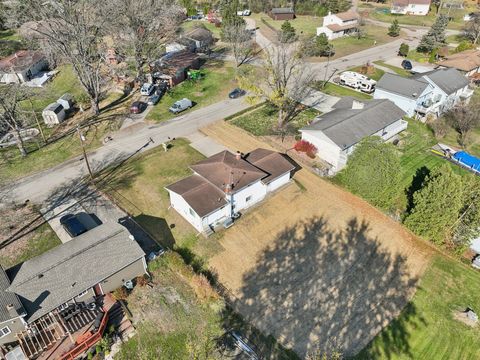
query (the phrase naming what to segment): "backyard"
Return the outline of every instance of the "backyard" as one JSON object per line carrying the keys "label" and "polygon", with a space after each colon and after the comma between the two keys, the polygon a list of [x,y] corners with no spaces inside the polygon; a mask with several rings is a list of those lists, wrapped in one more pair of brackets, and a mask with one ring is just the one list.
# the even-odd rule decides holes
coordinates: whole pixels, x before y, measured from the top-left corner
{"label": "backyard", "polygon": [[478,327],[472,328],[454,319],[454,311],[464,311],[468,306],[478,313],[480,309],[478,271],[437,254],[420,281],[417,291],[411,302],[403,311],[401,315],[386,328],[358,355],[355,359],[390,359],[390,360],[419,358],[440,359],[480,359],[480,331]]}
{"label": "backyard", "polygon": [[189,110],[184,111],[182,115],[187,112],[195,110],[201,107],[209,105],[228,98],[228,93],[236,87],[237,83],[235,79],[235,70],[232,66],[224,65],[222,61],[218,62],[207,63],[202,69],[204,77],[196,81],[190,80],[185,81],[168,91],[162,98],[158,104],[153,107],[147,116],[148,120],[159,122],[165,121],[177,116],[169,112],[169,108],[174,102],[183,98],[187,98],[193,101],[195,105]]}
{"label": "backyard", "polygon": [[[294,19],[289,21],[296,31],[296,33],[302,37],[304,37],[316,35],[316,28],[322,25],[323,17],[299,15]],[[279,32],[284,21],[278,20],[274,20],[264,13],[252,13],[250,17],[251,19],[255,20],[256,26],[259,27],[262,34],[265,32],[265,36],[269,37],[268,34],[272,32],[272,28]],[[270,39],[273,40],[277,39]]]}
{"label": "backyard", "polygon": [[339,97],[350,96],[356,98],[360,100],[367,100],[372,99],[372,96],[368,94],[343,86],[342,86],[329,82],[322,88],[322,82],[317,82],[314,86],[316,89],[326,94]]}

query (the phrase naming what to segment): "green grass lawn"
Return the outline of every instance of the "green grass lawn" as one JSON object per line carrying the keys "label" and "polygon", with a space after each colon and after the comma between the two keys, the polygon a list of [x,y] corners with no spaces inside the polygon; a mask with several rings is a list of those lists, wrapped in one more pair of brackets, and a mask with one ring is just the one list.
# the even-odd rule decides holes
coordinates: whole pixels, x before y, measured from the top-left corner
{"label": "green grass lawn", "polygon": [[235,79],[235,69],[231,66],[220,64],[207,64],[202,68],[205,74],[205,78],[195,81],[185,81],[171,89],[148,114],[147,119],[160,122],[170,119],[177,116],[169,112],[169,108],[174,102],[183,98],[188,98],[197,104],[191,108],[181,113],[182,115],[186,113],[228,98],[228,93],[238,85]]}
{"label": "green grass lawn", "polygon": [[[435,8],[433,5],[427,16],[403,15],[390,14],[389,11],[390,7],[386,6],[383,6],[375,9],[369,9],[368,16],[372,19],[378,20],[383,22],[392,23],[394,19],[398,20],[400,24],[405,25],[425,26],[430,27],[436,19]],[[450,10],[449,16],[452,16],[454,19],[448,23],[448,28],[459,30],[464,26],[463,15],[469,11],[466,7],[466,9],[454,9]],[[441,12],[447,15],[448,9],[442,7]]]}
{"label": "green grass lawn", "polygon": [[410,50],[407,56],[407,59],[413,60],[421,63],[425,63],[429,62],[429,54],[427,54],[421,53],[415,50]]}
{"label": "green grass lawn", "polygon": [[[231,123],[251,133],[256,136],[277,135],[279,133],[275,129],[277,122],[278,111],[270,105],[268,104],[231,120]],[[299,129],[305,126],[315,118],[315,116],[319,115],[319,112],[313,109],[308,109],[303,111],[289,124],[288,129],[289,133],[296,134]]]}
{"label": "green grass lawn", "polygon": [[0,30],[0,58],[8,56],[19,50],[28,48],[23,40],[15,31],[16,30],[8,29],[6,30]]}
{"label": "green grass lawn", "polygon": [[374,64],[377,64],[384,67],[388,68],[392,70],[398,75],[405,77],[410,77],[411,75],[411,73],[406,70],[402,68],[391,65],[384,62],[385,61],[377,60],[379,61],[374,61]]}
{"label": "green grass lawn", "polygon": [[377,81],[383,76],[385,72],[382,70],[376,67],[374,67],[374,72],[372,73],[365,74],[364,71],[364,67],[362,66],[359,66],[349,69],[349,71],[353,71],[359,73],[364,74],[370,78]]}
{"label": "green grass lawn", "polygon": [[[311,36],[316,35],[316,28],[322,26],[322,17],[309,16],[305,15],[299,15],[294,19],[289,21],[296,30],[297,35],[302,36]],[[251,18],[255,20],[256,26],[260,28],[261,32],[267,26],[262,20],[266,21],[270,26],[279,31],[284,21],[278,20],[274,20],[265,13],[252,13]]]}
{"label": "green grass lawn", "polygon": [[454,319],[454,311],[463,310],[467,307],[471,307],[478,313],[480,309],[480,285],[478,272],[456,261],[437,255],[420,281],[420,285],[411,303],[403,311],[399,318],[395,320],[386,328],[358,355],[355,359],[433,359],[438,360],[461,359],[480,359],[480,327],[472,328]]}
{"label": "green grass lawn", "polygon": [[342,86],[328,82],[325,87],[321,88],[319,82],[315,87],[316,89],[329,95],[341,97],[346,96],[350,96],[362,100],[367,100],[372,99],[371,95],[361,92]]}

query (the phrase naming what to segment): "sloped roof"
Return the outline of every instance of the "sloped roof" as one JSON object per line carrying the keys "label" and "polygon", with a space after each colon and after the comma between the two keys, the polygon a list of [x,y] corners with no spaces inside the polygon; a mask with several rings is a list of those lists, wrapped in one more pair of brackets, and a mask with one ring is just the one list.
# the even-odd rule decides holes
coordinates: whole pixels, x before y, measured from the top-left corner
{"label": "sloped roof", "polygon": [[48,105],[43,111],[51,111],[57,114],[61,112],[64,108],[62,107],[64,106],[59,103],[52,103]]}
{"label": "sloped roof", "polygon": [[166,187],[167,189],[180,195],[200,217],[203,217],[222,207],[227,204],[224,193],[204,179],[197,175],[193,175],[188,177]]}
{"label": "sloped roof", "polygon": [[269,174],[268,176],[262,179],[263,183],[267,184],[281,176],[295,169],[295,166],[289,161],[281,154],[277,152],[261,148],[259,148],[254,150],[245,156],[245,160]]}
{"label": "sloped roof", "polygon": [[230,186],[230,191],[234,192],[244,187],[268,176],[268,174],[254,166],[242,158],[237,159],[237,157],[229,151],[225,150],[206,159],[196,164],[191,166],[191,169],[222,191],[226,190],[227,186]]}
{"label": "sloped roof", "polygon": [[416,79],[412,78],[405,78],[401,76],[395,74],[385,73],[380,80],[376,83],[376,88],[411,98],[413,99],[417,99],[429,85],[427,81],[421,78]]}
{"label": "sloped roof", "polygon": [[439,69],[425,75],[423,76],[429,79],[439,87],[448,95],[452,94],[458,90],[463,88],[469,84],[469,82],[467,78],[457,70],[453,68],[449,68],[447,69]]}
{"label": "sloped roof", "polygon": [[359,18],[359,14],[356,12],[351,10],[347,10],[349,11],[342,12],[335,14],[337,17],[344,21],[355,20]]}
{"label": "sloped roof", "polygon": [[293,14],[294,12],[293,8],[272,8],[271,12],[274,14]]}
{"label": "sloped roof", "polygon": [[451,68],[455,68],[459,70],[467,72],[475,69],[480,67],[480,51],[475,49],[471,49],[473,50],[468,50],[458,53],[450,55],[444,60],[437,63],[438,65]]}
{"label": "sloped roof", "polygon": [[0,71],[8,72],[12,70],[17,71],[23,71],[28,69],[32,66],[37,63],[41,60],[45,60],[45,56],[41,53],[37,51],[27,50],[21,50],[7,57],[0,60]]}
{"label": "sloped roof", "polygon": [[380,130],[402,118],[407,114],[388,99],[379,99],[365,102],[363,109],[356,109],[338,108],[321,116],[317,117],[317,121],[310,125],[300,130],[306,130],[321,131],[337,145],[341,148],[345,149],[357,143],[366,137],[374,134]]}
{"label": "sloped roof", "polygon": [[130,233],[122,226],[116,223],[105,223],[88,231],[81,235],[38,256],[8,270],[8,274],[12,282],[8,290],[18,295],[27,313],[27,321],[34,321],[47,313],[127,266],[140,259],[145,255],[137,242],[129,238]]}
{"label": "sloped roof", "polygon": [[431,0],[394,0],[393,2],[393,6],[408,6],[409,4],[420,5],[429,5],[431,4]]}
{"label": "sloped roof", "polygon": [[7,321],[15,317],[9,312],[8,307],[9,305],[13,305],[13,309],[15,309],[16,313],[19,314],[23,313],[24,311],[23,307],[17,295],[13,293],[5,290],[10,286],[10,281],[7,276],[3,268],[0,265],[0,322]]}
{"label": "sloped roof", "polygon": [[213,35],[211,31],[202,26],[198,26],[200,27],[196,27],[185,33],[185,37],[196,40],[196,41],[211,42],[213,41]]}
{"label": "sloped roof", "polygon": [[337,32],[346,30],[358,27],[356,23],[352,23],[354,24],[344,25],[332,24],[325,26],[334,32]]}

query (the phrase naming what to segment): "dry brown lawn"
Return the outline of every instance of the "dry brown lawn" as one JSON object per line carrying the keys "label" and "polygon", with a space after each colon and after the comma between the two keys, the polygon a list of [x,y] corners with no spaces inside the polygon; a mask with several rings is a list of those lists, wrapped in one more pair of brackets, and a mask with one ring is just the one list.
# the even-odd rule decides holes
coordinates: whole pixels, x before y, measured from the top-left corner
{"label": "dry brown lawn", "polygon": [[[362,200],[306,170],[301,170],[294,175],[299,184],[290,184],[244,215],[239,222],[225,233],[221,241],[224,250],[210,259],[209,265],[218,275],[220,281],[233,293],[235,308],[264,332],[274,336],[285,345],[292,348],[301,356],[318,347],[325,349],[333,340],[349,355],[357,354],[385,325],[395,318],[413,295],[419,279],[429,261],[431,250],[400,225]],[[205,133],[231,149],[247,152],[255,148],[268,146],[240,129],[223,122],[202,129]]]}

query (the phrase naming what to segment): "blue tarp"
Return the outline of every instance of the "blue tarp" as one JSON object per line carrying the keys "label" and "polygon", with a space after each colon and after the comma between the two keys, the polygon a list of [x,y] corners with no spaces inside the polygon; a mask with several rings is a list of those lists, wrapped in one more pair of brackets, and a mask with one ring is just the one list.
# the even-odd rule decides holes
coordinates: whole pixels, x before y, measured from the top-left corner
{"label": "blue tarp", "polygon": [[463,165],[469,168],[478,172],[480,172],[480,159],[467,153],[468,152],[461,151],[460,152],[456,152],[453,156],[454,159]]}

